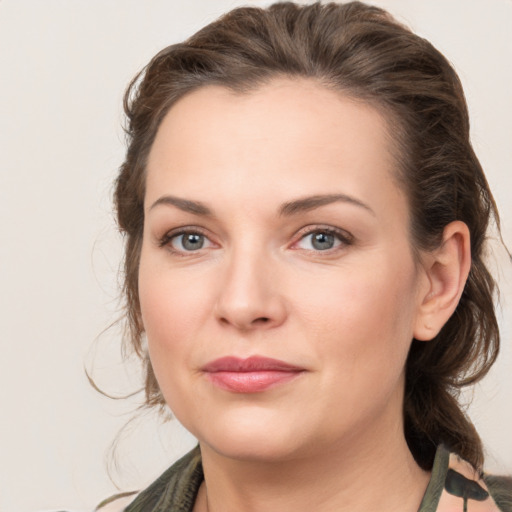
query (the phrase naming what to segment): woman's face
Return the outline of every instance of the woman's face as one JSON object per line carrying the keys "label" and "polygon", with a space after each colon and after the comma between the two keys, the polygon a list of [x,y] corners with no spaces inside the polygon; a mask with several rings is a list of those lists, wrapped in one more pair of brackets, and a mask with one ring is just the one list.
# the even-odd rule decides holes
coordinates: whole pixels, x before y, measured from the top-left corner
{"label": "woman's face", "polygon": [[383,432],[400,430],[405,360],[419,319],[419,307],[428,285],[424,272],[414,264],[408,233],[409,222],[407,201],[393,177],[396,167],[385,119],[374,109],[309,81],[281,79],[248,94],[237,95],[219,86],[203,87],[180,100],[164,118],[149,156],[145,205],[145,220],[139,279],[141,309],[152,365],[165,399],[178,419],[206,446],[227,457],[284,459],[383,438]]}

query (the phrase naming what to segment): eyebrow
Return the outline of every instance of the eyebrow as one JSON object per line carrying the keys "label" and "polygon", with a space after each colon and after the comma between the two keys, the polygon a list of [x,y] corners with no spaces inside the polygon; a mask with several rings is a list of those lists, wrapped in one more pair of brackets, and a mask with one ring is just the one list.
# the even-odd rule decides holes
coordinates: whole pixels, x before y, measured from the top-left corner
{"label": "eyebrow", "polygon": [[[284,203],[279,209],[280,216],[291,216],[308,211],[337,202],[347,203],[357,206],[366,210],[375,216],[375,212],[366,204],[358,199],[345,194],[326,194],[322,195],[317,195],[309,196],[288,202]],[[211,209],[201,202],[185,199],[170,195],[166,195],[159,198],[150,206],[149,211],[160,205],[169,205],[174,206],[185,212],[201,216],[213,216]]]}
{"label": "eyebrow", "polygon": [[358,199],[345,194],[327,194],[323,195],[315,195],[302,198],[292,201],[284,203],[280,209],[280,216],[290,216],[315,209],[327,205],[337,202],[348,203],[363,208],[375,216],[375,212],[366,204]]}
{"label": "eyebrow", "polygon": [[213,216],[212,212],[205,204],[198,201],[194,201],[181,198],[174,196],[169,195],[165,195],[156,200],[150,207],[148,211],[150,211],[159,205],[171,205],[176,207],[183,211],[193,214],[203,216]]}

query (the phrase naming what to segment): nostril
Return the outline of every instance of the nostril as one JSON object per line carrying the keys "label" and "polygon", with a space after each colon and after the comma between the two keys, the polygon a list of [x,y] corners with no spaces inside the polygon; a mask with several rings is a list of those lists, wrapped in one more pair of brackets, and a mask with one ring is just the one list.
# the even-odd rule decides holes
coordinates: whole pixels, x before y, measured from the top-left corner
{"label": "nostril", "polygon": [[267,323],[271,320],[267,317],[261,317],[254,320],[253,323]]}
{"label": "nostril", "polygon": [[[270,322],[270,318],[268,317],[259,317],[255,319],[251,321],[250,321],[248,325],[252,325],[265,324]],[[229,319],[225,317],[222,317],[219,319],[221,323],[225,324],[229,324],[234,323],[229,320]]]}

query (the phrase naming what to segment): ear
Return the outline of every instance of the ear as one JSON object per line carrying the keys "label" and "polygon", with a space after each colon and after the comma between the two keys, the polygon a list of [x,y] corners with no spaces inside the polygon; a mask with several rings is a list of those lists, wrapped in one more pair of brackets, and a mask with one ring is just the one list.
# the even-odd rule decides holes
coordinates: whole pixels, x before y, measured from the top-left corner
{"label": "ear", "polygon": [[425,341],[433,339],[455,311],[463,291],[471,265],[470,233],[467,225],[460,221],[454,221],[446,226],[443,233],[443,241],[440,247],[431,252],[427,253],[423,259],[423,267],[426,277],[426,284],[421,291],[419,299],[419,306],[415,320],[414,333],[415,339]]}

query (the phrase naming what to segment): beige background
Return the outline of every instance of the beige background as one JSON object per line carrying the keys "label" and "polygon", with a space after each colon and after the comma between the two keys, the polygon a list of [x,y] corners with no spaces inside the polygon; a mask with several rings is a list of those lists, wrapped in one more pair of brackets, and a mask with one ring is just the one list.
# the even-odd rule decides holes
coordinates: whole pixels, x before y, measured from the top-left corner
{"label": "beige background", "polygon": [[[118,357],[119,329],[103,330],[118,316],[117,271],[121,244],[113,226],[110,201],[112,181],[123,155],[121,96],[127,81],[153,54],[167,44],[181,40],[224,11],[243,2],[223,0],[0,0],[0,313],[1,317],[0,388],[0,512],[25,512],[50,509],[87,510],[116,490],[105,470],[105,453],[118,430],[129,418],[139,398],[123,403],[104,399],[89,387],[83,367],[95,363],[97,381],[113,393],[127,392],[137,386],[133,372],[122,366]],[[388,8],[444,52],[458,70],[465,86],[473,122],[473,139],[502,212],[504,238],[512,248],[512,173],[509,168],[512,161],[512,0],[381,0],[373,2]],[[503,295],[503,350],[499,363],[485,382],[476,389],[470,412],[487,446],[489,470],[512,472],[512,349],[511,344],[512,272],[503,250],[497,247],[493,257],[499,263]],[[119,471],[111,471],[124,490],[143,486],[195,442],[175,424],[160,427],[149,417],[131,425],[122,436],[118,452]]]}

